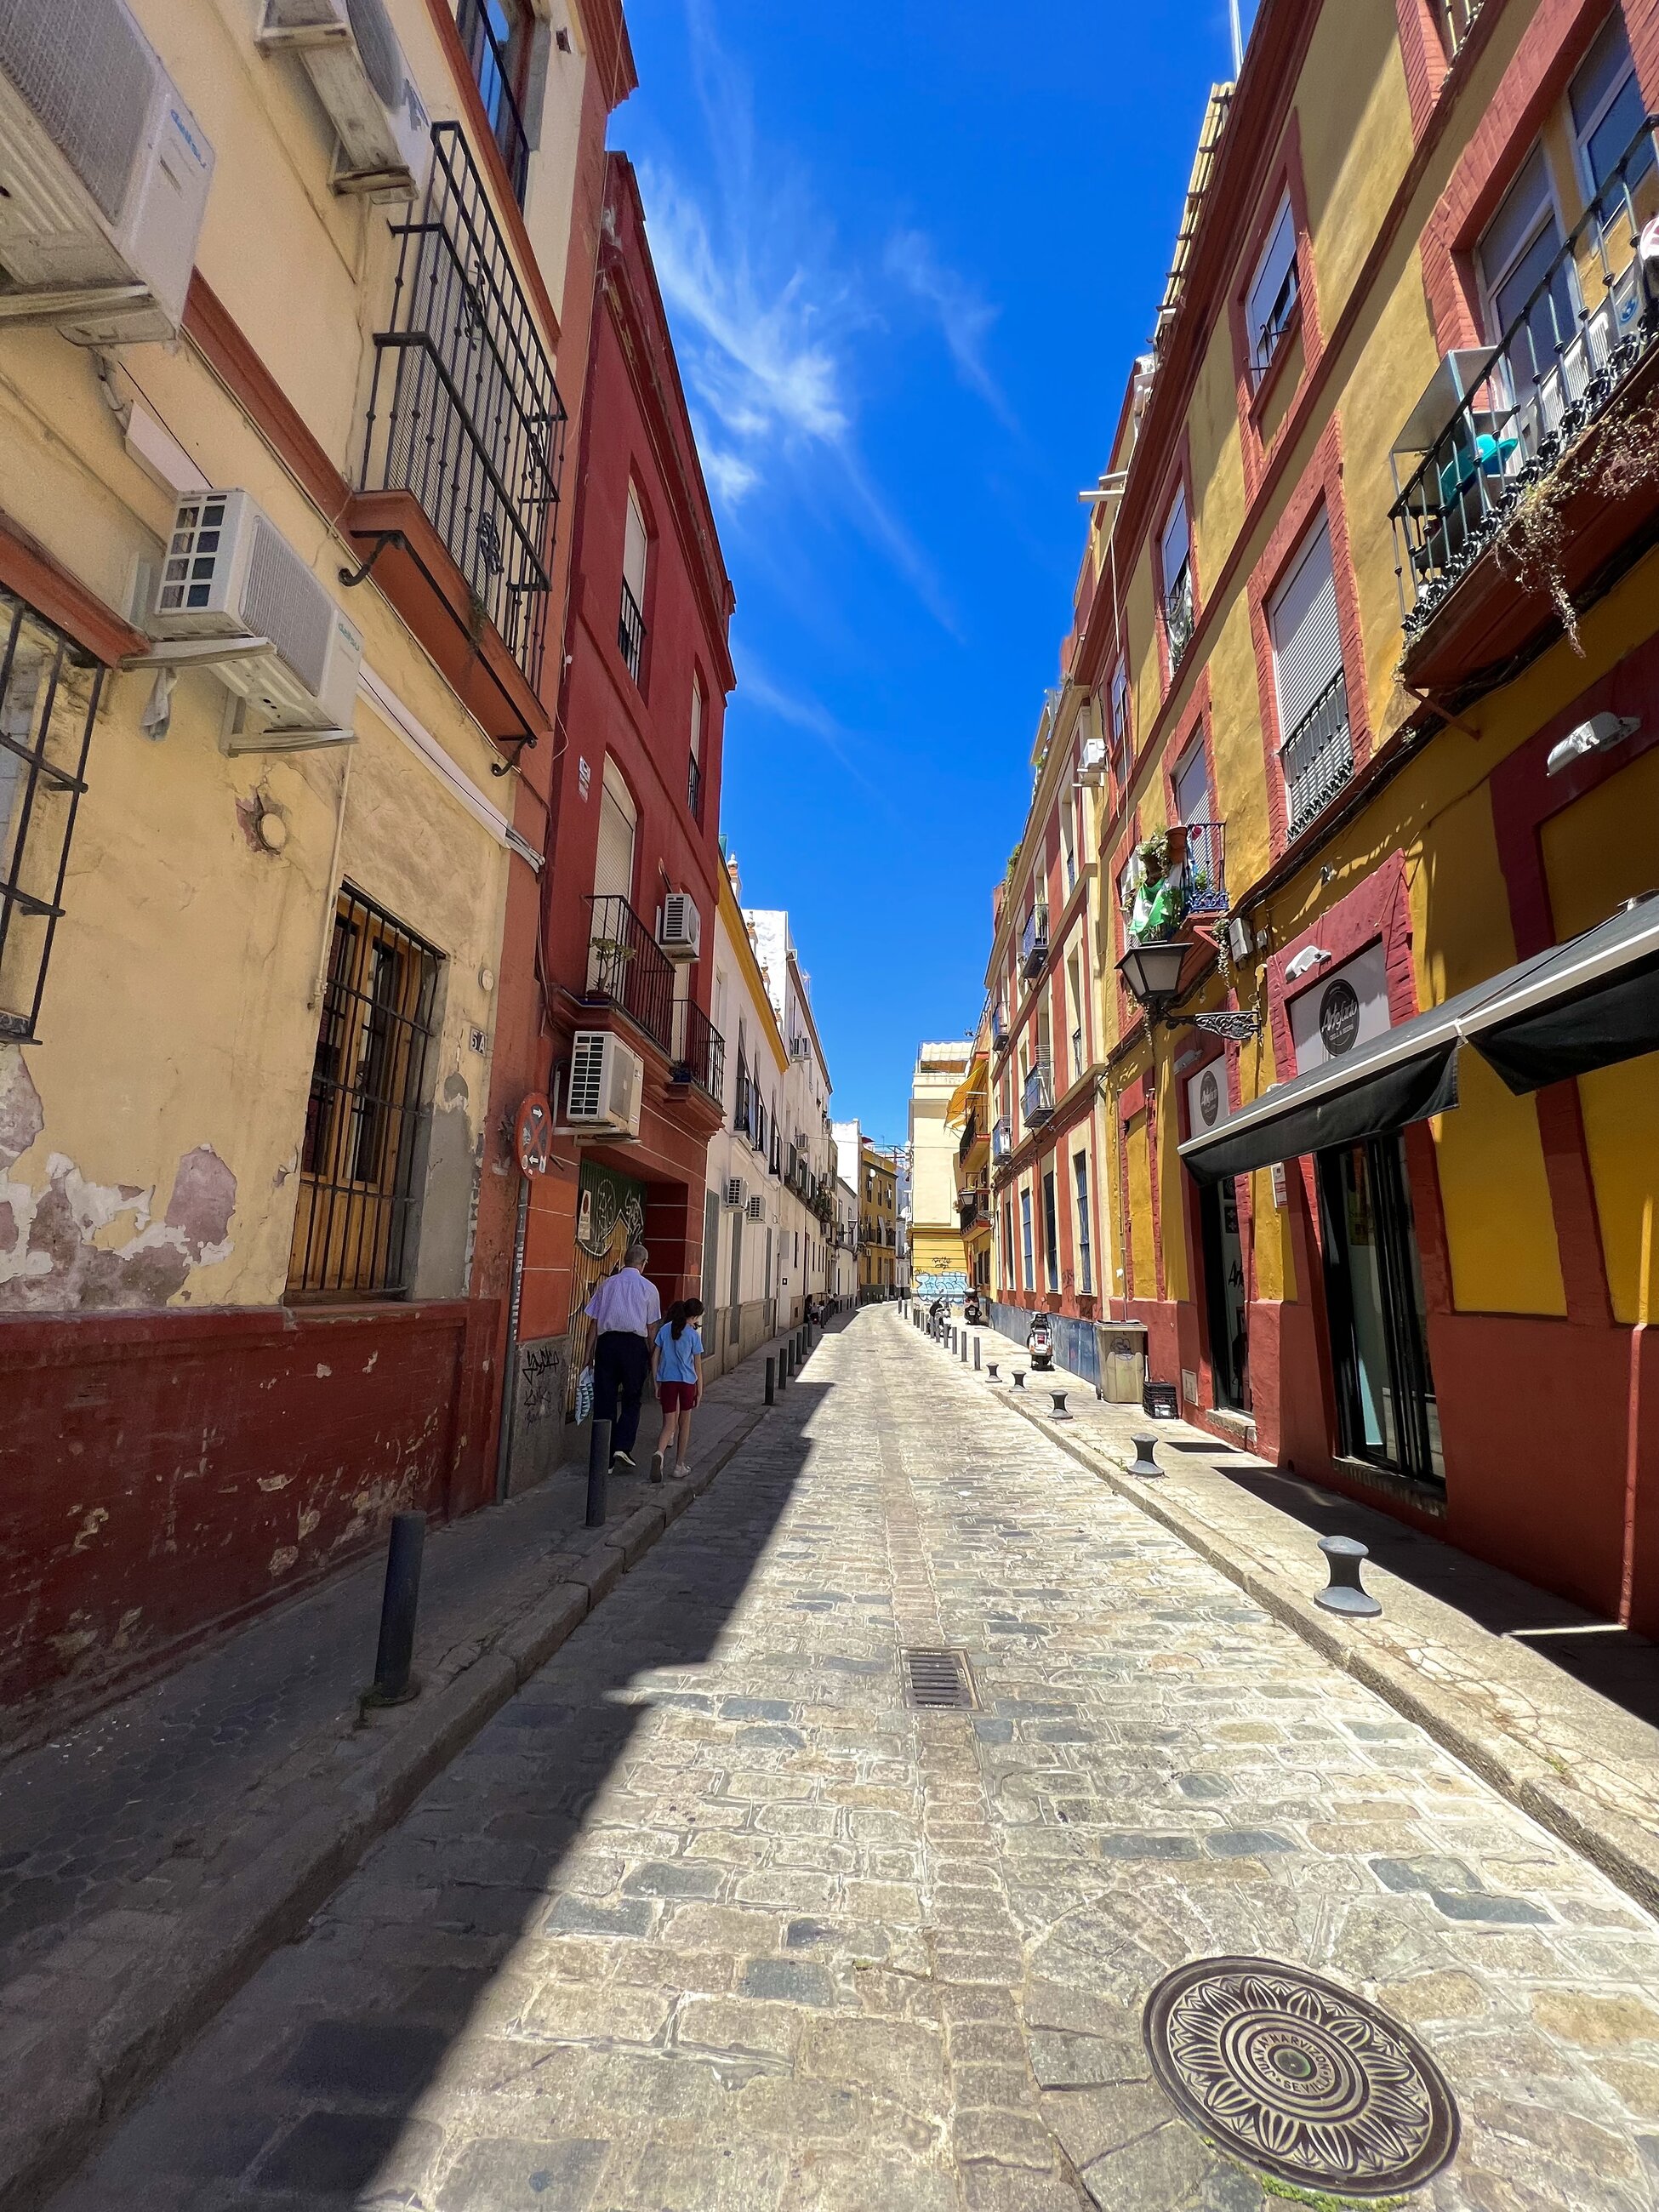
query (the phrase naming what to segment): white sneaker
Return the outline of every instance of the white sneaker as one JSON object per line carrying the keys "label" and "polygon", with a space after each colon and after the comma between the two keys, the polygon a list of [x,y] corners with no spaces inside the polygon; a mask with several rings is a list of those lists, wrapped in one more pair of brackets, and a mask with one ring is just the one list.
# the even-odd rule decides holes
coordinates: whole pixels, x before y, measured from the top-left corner
{"label": "white sneaker", "polygon": [[674,1467],[672,1473],[675,1479],[682,1479],[690,1476],[692,1470],[690,1462],[680,1462]]}
{"label": "white sneaker", "polygon": [[618,1450],[613,1452],[611,1465],[613,1470],[620,1466],[633,1471],[635,1463],[630,1455],[623,1451]]}

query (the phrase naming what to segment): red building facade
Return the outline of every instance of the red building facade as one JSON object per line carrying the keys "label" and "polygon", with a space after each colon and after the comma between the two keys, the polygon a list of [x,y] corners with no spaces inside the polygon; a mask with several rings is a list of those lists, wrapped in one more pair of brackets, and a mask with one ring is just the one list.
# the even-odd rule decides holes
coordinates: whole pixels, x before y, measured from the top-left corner
{"label": "red building facade", "polygon": [[[520,1487],[571,1455],[580,1441],[571,1424],[586,1296],[635,1234],[644,1238],[664,1304],[701,1286],[706,1234],[704,1166],[708,1136],[720,1126],[723,1042],[709,1020],[720,863],[718,833],[723,705],[735,681],[726,635],[733,602],[647,246],[635,173],[623,155],[608,159],[596,312],[576,477],[572,587],[542,904],[541,972],[548,1087],[557,1128],[548,1171],[528,1179],[515,1349],[516,1389],[502,1464],[505,1482]],[[640,1063],[637,1135],[571,1120],[571,1060],[599,1033]]]}

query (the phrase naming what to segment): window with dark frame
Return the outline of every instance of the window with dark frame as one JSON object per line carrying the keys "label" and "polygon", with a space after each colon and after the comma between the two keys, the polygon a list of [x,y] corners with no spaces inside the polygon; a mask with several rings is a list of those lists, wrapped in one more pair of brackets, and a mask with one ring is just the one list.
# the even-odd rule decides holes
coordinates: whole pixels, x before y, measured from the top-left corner
{"label": "window with dark frame", "polygon": [[526,187],[530,146],[525,110],[533,18],[528,0],[458,0],[457,24],[490,127],[519,204],[523,204]]}
{"label": "window with dark frame", "polygon": [[0,1037],[25,1041],[34,1039],[62,896],[70,848],[104,674],[102,665],[20,598],[0,589]]}
{"label": "window with dark frame", "polygon": [[1287,192],[1281,200],[1279,210],[1251,281],[1246,301],[1246,324],[1252,385],[1262,383],[1294,321],[1299,301],[1297,243],[1292,207]]}
{"label": "window with dark frame", "polygon": [[1078,1152],[1073,1159],[1078,1221],[1079,1290],[1083,1296],[1093,1294],[1092,1261],[1087,1158],[1085,1152]]}
{"label": "window with dark frame", "polygon": [[1045,1277],[1049,1292],[1057,1292],[1060,1287],[1059,1245],[1055,1176],[1053,1170],[1046,1170],[1042,1178],[1043,1230]]}
{"label": "window with dark frame", "polygon": [[348,886],[337,899],[300,1160],[299,1188],[286,1295],[292,1301],[397,1297],[406,1294],[412,1267],[417,1155],[426,1119],[425,1071],[433,1035],[441,955]]}

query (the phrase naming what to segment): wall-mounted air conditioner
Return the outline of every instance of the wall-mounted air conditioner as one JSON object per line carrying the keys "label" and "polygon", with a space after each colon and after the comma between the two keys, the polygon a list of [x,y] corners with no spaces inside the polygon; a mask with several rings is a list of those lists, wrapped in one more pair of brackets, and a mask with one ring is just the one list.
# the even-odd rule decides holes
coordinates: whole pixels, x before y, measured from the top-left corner
{"label": "wall-mounted air conditioner", "polygon": [[362,655],[362,638],[313,573],[246,491],[233,490],[191,495],[179,502],[148,625],[152,635],[162,641],[220,641],[233,649],[217,658],[210,648],[196,656],[246,703],[247,726],[227,740],[233,751],[290,750],[353,740],[352,715]]}
{"label": "wall-mounted air conditioner", "polygon": [[619,1037],[608,1031],[578,1031],[574,1038],[567,1093],[567,1120],[577,1133],[605,1133],[638,1137],[644,1073],[643,1060]]}
{"label": "wall-mounted air conditioner", "polygon": [[749,1198],[746,1207],[746,1218],[751,1221],[758,1223],[764,1219],[764,1201],[763,1196],[757,1194]]}
{"label": "wall-mounted air conditioner", "polygon": [[660,949],[668,959],[678,963],[696,961],[700,956],[700,915],[695,899],[687,892],[671,892],[664,898],[659,939]]}
{"label": "wall-mounted air conditioner", "polygon": [[1079,781],[1085,785],[1097,787],[1104,782],[1107,770],[1108,753],[1105,739],[1099,737],[1091,737],[1085,739],[1081,748]]}
{"label": "wall-mounted air conditioner", "polygon": [[1249,958],[1252,950],[1252,937],[1249,924],[1242,915],[1236,915],[1228,921],[1225,933],[1228,952],[1235,965],[1242,964]]}
{"label": "wall-mounted air conditioner", "polygon": [[307,70],[339,141],[331,182],[334,191],[392,198],[416,196],[423,190],[432,159],[431,121],[408,68],[383,0],[265,0],[255,41],[265,52],[294,51]]}
{"label": "wall-mounted air conditioner", "polygon": [[726,1180],[722,1201],[726,1207],[742,1211],[746,1202],[745,1186],[743,1178],[735,1177]]}
{"label": "wall-mounted air conditioner", "polygon": [[811,1056],[811,1046],[809,1039],[803,1035],[792,1039],[790,1044],[790,1057],[793,1061],[805,1062]]}
{"label": "wall-mounted air conditioner", "polygon": [[179,327],[214,167],[214,152],[123,0],[6,0],[0,6],[0,320],[52,324],[74,342],[99,346],[173,339]]}

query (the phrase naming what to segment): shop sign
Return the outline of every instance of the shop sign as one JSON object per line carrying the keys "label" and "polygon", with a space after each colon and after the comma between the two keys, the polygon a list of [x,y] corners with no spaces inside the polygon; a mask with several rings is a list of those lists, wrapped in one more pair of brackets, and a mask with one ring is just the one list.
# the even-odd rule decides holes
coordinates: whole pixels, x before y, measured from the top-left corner
{"label": "shop sign", "polygon": [[1192,1137],[1205,1135],[1227,1121],[1232,1111],[1228,1090],[1225,1057],[1218,1057],[1186,1080],[1189,1124]]}
{"label": "shop sign", "polygon": [[1290,1001],[1289,1012],[1298,1074],[1345,1057],[1360,1045],[1389,1029],[1386,952],[1379,941],[1340,967],[1324,973]]}

